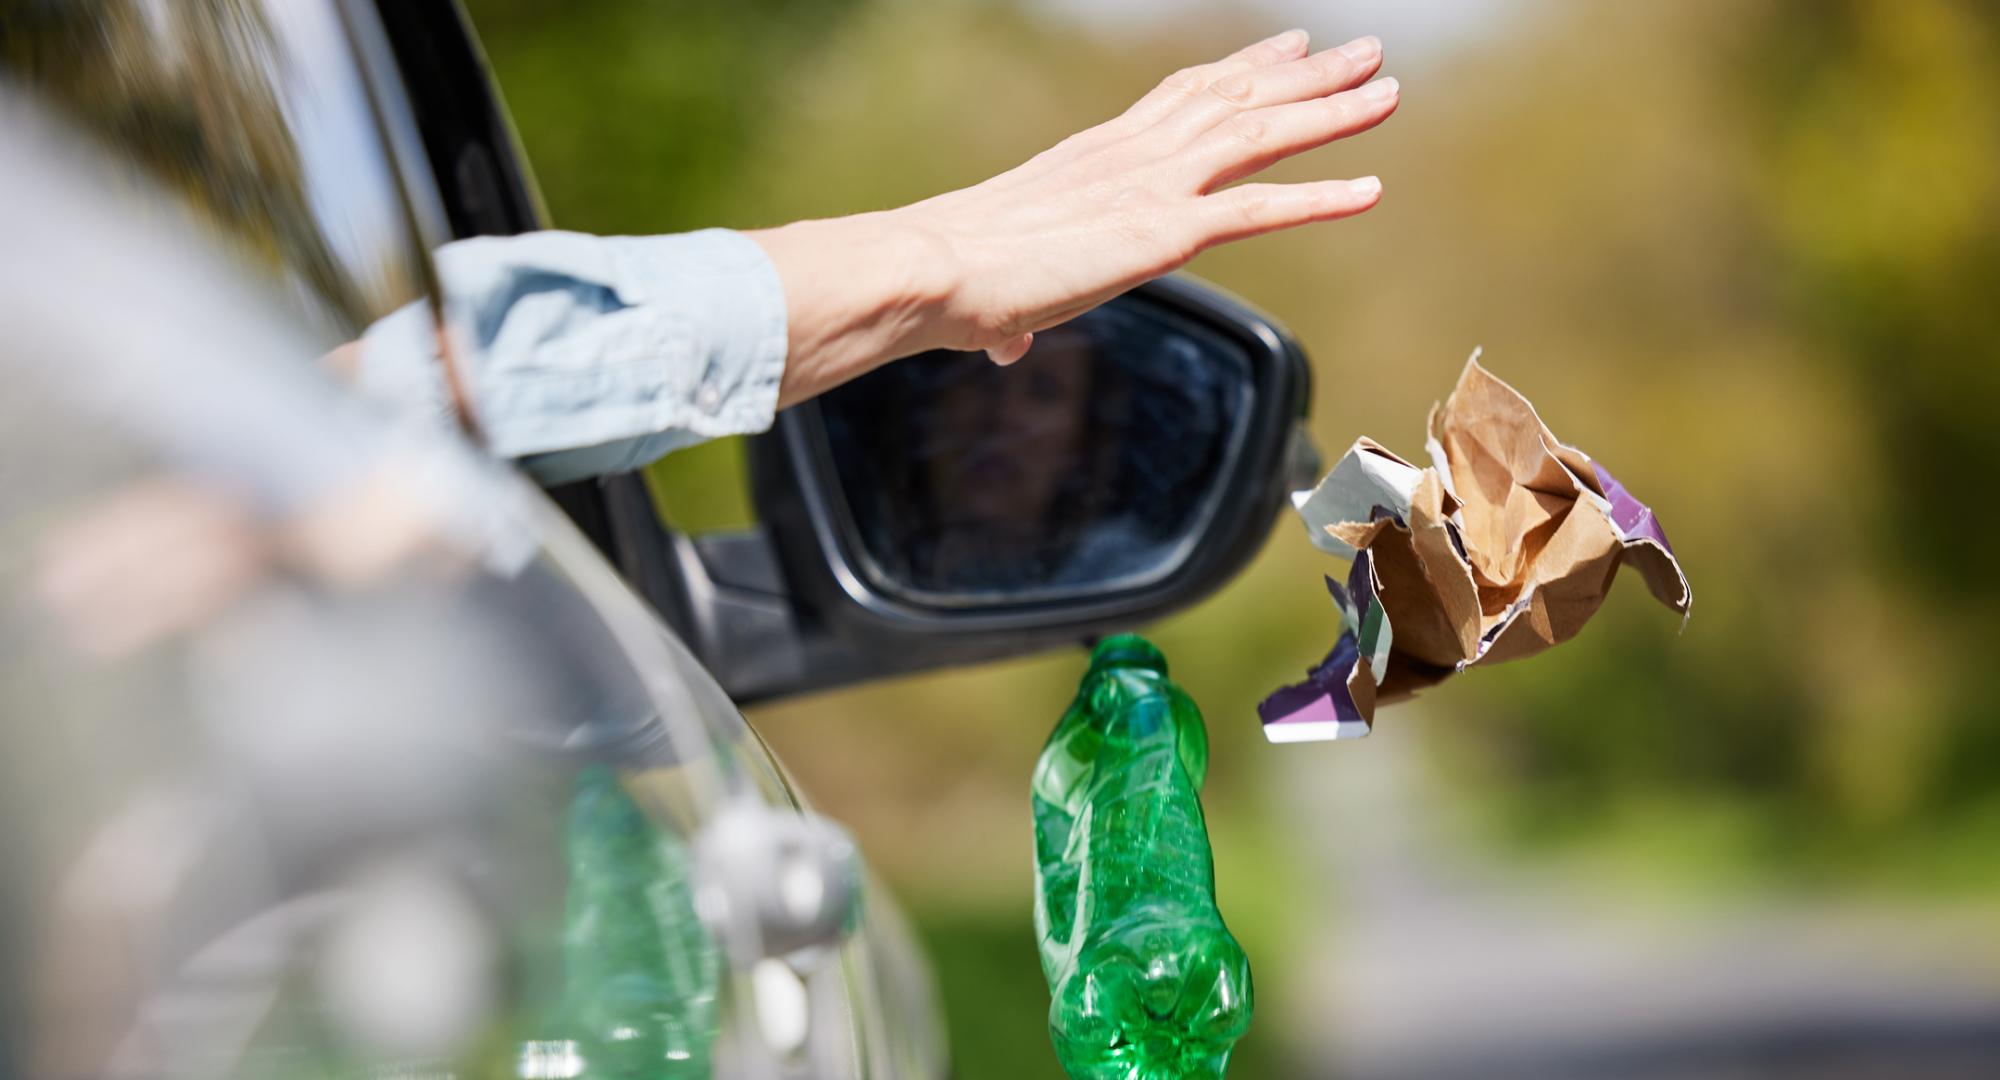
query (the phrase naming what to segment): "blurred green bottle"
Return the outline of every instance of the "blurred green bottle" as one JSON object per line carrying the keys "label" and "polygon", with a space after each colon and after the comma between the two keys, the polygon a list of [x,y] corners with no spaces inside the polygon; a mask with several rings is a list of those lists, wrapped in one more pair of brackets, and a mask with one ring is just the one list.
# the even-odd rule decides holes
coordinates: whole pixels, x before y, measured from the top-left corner
{"label": "blurred green bottle", "polygon": [[653,826],[608,768],[592,767],[580,773],[565,829],[569,882],[563,938],[564,996],[552,1037],[523,1046],[517,1073],[524,1077],[577,1077],[595,1080],[675,1080],[710,1077],[718,1018],[719,953],[694,912],[687,847]]}
{"label": "blurred green bottle", "polygon": [[1054,730],[1039,760],[1033,782],[1038,894],[1036,924],[1044,973],[1052,994],[1050,1028],[1057,1055],[1073,1080],[1171,1080],[1223,1076],[1231,1050],[1249,1027],[1253,990],[1247,957],[1225,926],[1214,902],[1213,863],[1198,793],[1207,765],[1206,729],[1192,699],[1168,678],[1166,660],[1155,646],[1136,635],[1119,635],[1097,645],[1077,696]]}

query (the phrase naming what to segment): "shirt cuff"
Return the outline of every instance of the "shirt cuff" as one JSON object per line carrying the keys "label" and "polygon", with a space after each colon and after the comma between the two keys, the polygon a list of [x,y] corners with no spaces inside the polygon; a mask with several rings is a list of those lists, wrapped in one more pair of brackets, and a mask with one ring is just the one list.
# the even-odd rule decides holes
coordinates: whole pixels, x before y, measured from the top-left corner
{"label": "shirt cuff", "polygon": [[[786,309],[782,283],[762,248],[741,233],[716,229],[672,236],[595,238],[559,233],[532,234],[507,240],[507,270],[498,281],[484,264],[462,316],[479,343],[470,385],[478,421],[494,453],[517,458],[540,477],[553,478],[637,467],[676,447],[707,438],[763,431],[773,420],[787,352]],[[449,294],[455,292],[449,261],[441,260]]]}

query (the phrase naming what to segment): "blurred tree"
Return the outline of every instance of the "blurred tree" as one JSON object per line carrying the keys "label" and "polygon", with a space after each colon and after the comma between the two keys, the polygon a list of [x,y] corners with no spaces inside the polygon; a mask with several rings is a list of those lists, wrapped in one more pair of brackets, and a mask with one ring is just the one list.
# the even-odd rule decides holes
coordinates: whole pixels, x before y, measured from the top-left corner
{"label": "blurred tree", "polygon": [[1985,539],[2000,533],[2000,501],[1983,496],[1983,481],[2000,473],[2000,313],[1994,306],[2000,291],[2000,8],[1975,0],[1853,0],[1832,4],[1787,0],[1766,11],[1756,39],[1765,62],[1739,67],[1754,80],[1752,121],[1765,151],[1766,200],[1790,312],[1817,352],[1841,366],[1868,403],[1872,449],[1882,463],[1882,484],[1854,492],[1873,558],[1898,591],[1898,606],[1921,608],[1955,656],[1942,672],[1943,736],[1935,782],[1926,785],[1933,807],[2000,798],[2000,674],[1986,655],[2000,640],[1990,624],[2000,582]]}
{"label": "blurred tree", "polygon": [[578,0],[554,5],[543,0],[467,0],[467,10],[497,72],[517,127],[541,181],[554,221],[563,227],[600,232],[666,232],[722,224],[757,224],[734,220],[743,208],[732,192],[742,183],[746,158],[789,86],[788,75],[865,0]]}
{"label": "blurred tree", "polygon": [[[1533,156],[1542,133],[1585,151],[1565,220],[1544,223],[1569,252],[1607,255],[1603,284],[1569,283],[1567,300],[1634,294],[1648,314],[1620,301],[1604,362],[1629,367],[1642,331],[1673,343],[1672,396],[1651,399],[1649,431],[1676,468],[1650,467],[1672,495],[1654,500],[1685,547],[1701,604],[1684,638],[1615,603],[1570,654],[1543,666],[1496,669],[1473,704],[1457,686],[1441,699],[1478,718],[1435,741],[1468,776],[1484,776],[1539,834],[1599,838],[1632,807],[1667,822],[1729,807],[1747,832],[1736,854],[1770,869],[1819,865],[1855,874],[1931,848],[1941,821],[1989,820],[2000,800],[2000,674],[1986,655],[2000,640],[1989,623],[2000,581],[1982,540],[2000,526],[2000,508],[1969,490],[2000,468],[2000,321],[1993,313],[2000,268],[2000,10],[1969,0],[1773,1],[1579,17],[1565,34],[1615,56],[1641,42],[1669,63],[1628,51],[1614,79],[1599,84],[1630,120],[1581,137],[1571,117],[1513,107],[1496,141]],[[1654,163],[1670,186],[1657,194],[1618,181],[1603,161],[1665,139],[1673,149]],[[1630,243],[1647,218],[1670,224],[1677,236]],[[1616,215],[1585,236],[1591,204],[1609,196]],[[1557,432],[1599,449],[1559,411]],[[1664,65],[1680,85],[1651,78]]]}

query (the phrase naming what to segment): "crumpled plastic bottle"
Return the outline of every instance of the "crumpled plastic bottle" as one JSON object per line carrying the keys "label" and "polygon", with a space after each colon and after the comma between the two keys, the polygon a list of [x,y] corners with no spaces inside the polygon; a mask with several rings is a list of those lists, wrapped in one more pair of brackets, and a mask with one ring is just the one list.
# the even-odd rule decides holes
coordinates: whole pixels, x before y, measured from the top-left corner
{"label": "crumpled plastic bottle", "polygon": [[651,823],[607,767],[590,767],[579,773],[566,827],[569,882],[563,939],[565,991],[557,1025],[561,1038],[524,1046],[521,1075],[650,1080],[710,1077],[712,1047],[718,1028],[719,953],[694,909],[687,848]]}
{"label": "crumpled plastic bottle", "polygon": [[1212,856],[1198,794],[1207,765],[1207,739],[1201,716],[1189,696],[1168,678],[1165,658],[1151,643],[1136,635],[1118,635],[1098,644],[1074,701],[1056,726],[1039,760],[1033,782],[1038,898],[1035,916],[1044,973],[1052,995],[1049,1026],[1057,1055],[1072,1080],[1178,1080],[1223,1077],[1232,1048],[1247,1030],[1254,1004],[1248,959],[1224,924],[1214,900]]}

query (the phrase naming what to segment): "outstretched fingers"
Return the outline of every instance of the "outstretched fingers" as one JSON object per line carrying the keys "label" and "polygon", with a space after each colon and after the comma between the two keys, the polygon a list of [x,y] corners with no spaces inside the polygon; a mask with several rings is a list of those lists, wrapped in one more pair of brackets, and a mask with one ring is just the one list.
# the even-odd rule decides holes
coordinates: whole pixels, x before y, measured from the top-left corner
{"label": "outstretched fingers", "polygon": [[1207,247],[1315,222],[1336,220],[1362,213],[1379,203],[1383,189],[1379,179],[1371,176],[1352,180],[1333,180],[1291,184],[1246,184],[1201,197],[1197,202],[1196,223],[1199,247]]}
{"label": "outstretched fingers", "polygon": [[1213,63],[1183,69],[1170,75],[1113,122],[1123,132],[1135,131],[1156,123],[1225,78],[1295,60],[1306,55],[1310,40],[1306,31],[1294,29],[1260,41]]}
{"label": "outstretched fingers", "polygon": [[1032,175],[1114,142],[1146,130],[1219,80],[1245,72],[1286,63],[1308,55],[1309,39],[1306,31],[1294,29],[1259,41],[1215,62],[1183,69],[1169,76],[1119,116],[1073,135],[1035,157],[1026,171]]}
{"label": "outstretched fingers", "polygon": [[1184,143],[1246,111],[1299,102],[1322,99],[1363,84],[1380,70],[1384,56],[1379,40],[1371,36],[1357,39],[1340,47],[1279,64],[1233,73],[1211,82],[1206,93],[1195,95],[1159,123],[1158,130],[1173,142]]}
{"label": "outstretched fingers", "polygon": [[1373,128],[1394,112],[1400,101],[1400,86],[1395,78],[1384,78],[1353,90],[1318,99],[1275,106],[1234,115],[1203,136],[1182,158],[1198,191],[1206,192],[1253,174],[1285,158]]}

